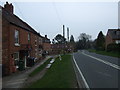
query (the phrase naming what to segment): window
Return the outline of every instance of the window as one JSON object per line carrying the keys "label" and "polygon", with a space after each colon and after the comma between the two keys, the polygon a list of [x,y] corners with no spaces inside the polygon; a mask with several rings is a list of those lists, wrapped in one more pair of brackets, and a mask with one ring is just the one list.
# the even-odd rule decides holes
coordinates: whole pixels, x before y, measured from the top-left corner
{"label": "window", "polygon": [[14,58],[15,62],[14,60],[14,66],[15,64],[16,68],[18,68],[19,56],[19,52],[15,52],[14,54]]}
{"label": "window", "polygon": [[19,45],[19,31],[15,30],[15,45]]}
{"label": "window", "polygon": [[120,43],[120,40],[117,40],[115,41],[117,45],[118,44]]}
{"label": "window", "polygon": [[30,34],[28,34],[28,42],[30,42]]}

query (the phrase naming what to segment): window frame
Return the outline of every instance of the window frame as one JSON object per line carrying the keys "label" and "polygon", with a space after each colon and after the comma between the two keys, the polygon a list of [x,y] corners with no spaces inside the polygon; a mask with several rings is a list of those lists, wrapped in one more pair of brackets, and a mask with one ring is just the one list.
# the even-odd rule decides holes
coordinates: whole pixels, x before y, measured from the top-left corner
{"label": "window frame", "polygon": [[29,32],[28,34],[28,42],[32,41],[31,40],[31,36]]}
{"label": "window frame", "polygon": [[[14,62],[18,61],[17,62],[17,66],[16,64],[13,64],[17,67],[15,68],[18,68],[19,57],[19,52],[14,52]],[[15,58],[15,54],[17,54],[18,56],[18,58]]]}
{"label": "window frame", "polygon": [[[14,32],[14,43],[15,43],[15,46],[20,46],[20,44],[19,44],[19,31],[18,30],[15,30],[15,32]],[[16,37],[16,36],[18,36]],[[17,34],[17,35],[16,34]]]}

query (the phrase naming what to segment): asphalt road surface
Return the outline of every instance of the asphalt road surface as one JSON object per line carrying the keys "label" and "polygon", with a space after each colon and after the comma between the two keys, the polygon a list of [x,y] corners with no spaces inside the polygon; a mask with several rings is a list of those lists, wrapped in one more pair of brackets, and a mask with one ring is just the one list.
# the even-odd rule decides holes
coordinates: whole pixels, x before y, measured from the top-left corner
{"label": "asphalt road surface", "polygon": [[78,71],[78,75],[80,75],[81,76],[83,81],[85,85],[85,88],[119,88],[119,82],[118,84],[119,79],[118,76],[120,77],[118,73],[119,72],[120,74],[120,69],[118,60],[120,59],[112,57],[111,57],[97,54],[88,52],[89,51],[81,50],[83,51],[78,51],[78,52],[73,54],[73,59],[76,66],[79,72]]}

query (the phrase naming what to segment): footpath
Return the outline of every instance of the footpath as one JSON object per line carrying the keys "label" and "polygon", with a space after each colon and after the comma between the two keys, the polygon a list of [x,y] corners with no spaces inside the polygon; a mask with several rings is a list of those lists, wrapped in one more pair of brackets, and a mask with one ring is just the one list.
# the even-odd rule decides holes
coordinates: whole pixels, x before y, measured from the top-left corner
{"label": "footpath", "polygon": [[36,63],[33,67],[29,68],[27,68],[27,69],[23,71],[17,72],[9,76],[6,76],[2,78],[2,86],[3,90],[5,88],[22,88],[22,86],[23,86],[25,81],[27,80],[29,74],[32,72],[41,65],[45,62],[51,57],[54,57],[52,56],[47,56],[46,58],[42,60],[38,63]]}

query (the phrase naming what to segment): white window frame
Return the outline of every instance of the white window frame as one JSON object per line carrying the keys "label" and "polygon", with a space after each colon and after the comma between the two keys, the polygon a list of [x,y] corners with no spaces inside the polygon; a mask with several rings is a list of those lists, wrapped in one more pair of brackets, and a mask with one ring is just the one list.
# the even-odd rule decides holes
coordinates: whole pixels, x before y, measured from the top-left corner
{"label": "white window frame", "polygon": [[28,33],[28,42],[30,42],[31,38],[30,37],[30,33]]}
{"label": "white window frame", "polygon": [[[18,58],[15,58],[14,56],[14,61],[18,60],[19,62],[19,52],[15,52],[14,54],[18,54]],[[16,65],[16,68],[18,68],[18,65]]]}
{"label": "white window frame", "polygon": [[[15,30],[14,37],[15,42],[15,46],[20,46],[19,41],[19,31],[17,30]],[[17,39],[18,37],[18,42],[16,42],[16,32],[18,32],[18,33],[17,37],[18,35]]]}

